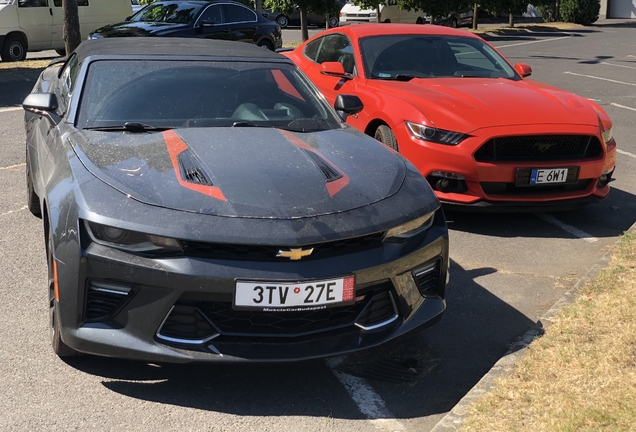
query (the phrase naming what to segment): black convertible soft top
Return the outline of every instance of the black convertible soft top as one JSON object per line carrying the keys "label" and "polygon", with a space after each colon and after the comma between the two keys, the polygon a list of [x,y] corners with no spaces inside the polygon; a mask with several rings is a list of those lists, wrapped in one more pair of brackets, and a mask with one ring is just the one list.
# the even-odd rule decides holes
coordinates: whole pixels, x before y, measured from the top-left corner
{"label": "black convertible soft top", "polygon": [[108,38],[83,41],[75,51],[80,62],[87,57],[96,55],[117,56],[159,56],[182,57],[205,57],[242,58],[272,60],[288,60],[286,57],[263,48],[249,43],[207,39],[139,37],[122,37],[120,38]]}

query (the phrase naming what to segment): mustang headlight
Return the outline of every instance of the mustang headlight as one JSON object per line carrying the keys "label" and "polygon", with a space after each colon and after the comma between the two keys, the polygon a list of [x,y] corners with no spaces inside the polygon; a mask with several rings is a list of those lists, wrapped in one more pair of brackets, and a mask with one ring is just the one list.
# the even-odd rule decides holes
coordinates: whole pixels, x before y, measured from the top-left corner
{"label": "mustang headlight", "polygon": [[415,138],[441,144],[450,145],[456,145],[460,143],[470,135],[457,132],[448,131],[414,123],[409,121],[405,121],[408,128],[411,133]]}
{"label": "mustang headlight", "polygon": [[133,252],[178,252],[182,251],[179,241],[175,239],[171,238],[147,234],[139,232],[126,230],[92,222],[85,221],[85,226],[89,235],[94,242],[102,245]]}
{"label": "mustang headlight", "polygon": [[602,136],[605,144],[608,144],[613,138],[613,126],[610,127],[610,128],[602,132]]}
{"label": "mustang headlight", "polygon": [[433,225],[435,211],[430,213],[388,230],[385,235],[384,240],[398,239],[406,239],[416,235],[425,231]]}

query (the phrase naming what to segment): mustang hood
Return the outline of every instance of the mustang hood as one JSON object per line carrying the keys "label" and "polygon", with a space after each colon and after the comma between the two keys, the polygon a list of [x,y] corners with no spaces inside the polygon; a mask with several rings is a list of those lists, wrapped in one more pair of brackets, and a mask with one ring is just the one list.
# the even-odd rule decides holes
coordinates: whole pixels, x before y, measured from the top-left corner
{"label": "mustang hood", "polygon": [[400,188],[406,176],[406,166],[402,159],[393,155],[386,147],[349,128],[311,133],[294,133],[272,128],[238,127],[234,128],[191,128],[172,130],[161,133],[143,133],[83,131],[71,136],[71,143],[81,161],[93,175],[133,198],[148,204],[174,209],[220,216],[287,219],[337,213],[369,205],[395,194]]}
{"label": "mustang hood", "polygon": [[514,125],[550,124],[561,123],[598,125],[598,117],[592,105],[583,98],[559,89],[528,80],[513,81],[508,79],[470,78],[454,78],[422,79],[417,78],[407,82],[373,80],[369,81],[384,91],[398,96],[408,101],[425,115],[438,128],[468,133],[480,128]]}
{"label": "mustang hood", "polygon": [[140,36],[142,37],[155,35],[170,31],[178,30],[187,27],[187,24],[179,24],[159,22],[125,22],[121,23],[115,24],[105,26],[93,32],[103,37],[131,37]]}

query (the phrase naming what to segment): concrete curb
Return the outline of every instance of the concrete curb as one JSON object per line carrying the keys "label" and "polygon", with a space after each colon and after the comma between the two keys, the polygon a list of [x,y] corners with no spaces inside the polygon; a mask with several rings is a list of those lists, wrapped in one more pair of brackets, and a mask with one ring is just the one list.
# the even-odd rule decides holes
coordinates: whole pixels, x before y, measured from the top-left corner
{"label": "concrete curb", "polygon": [[[576,300],[582,288],[587,281],[593,278],[608,265],[611,255],[623,236],[621,236],[612,246],[587,272],[580,280],[539,319],[535,325],[522,336],[521,340],[514,344],[510,349],[455,406],[429,432],[448,432],[460,430],[467,415],[467,408],[483,395],[495,389],[495,380],[511,373],[515,366],[527,353],[528,346],[550,326],[563,307],[573,304]],[[624,233],[636,232],[636,223],[635,223]]]}

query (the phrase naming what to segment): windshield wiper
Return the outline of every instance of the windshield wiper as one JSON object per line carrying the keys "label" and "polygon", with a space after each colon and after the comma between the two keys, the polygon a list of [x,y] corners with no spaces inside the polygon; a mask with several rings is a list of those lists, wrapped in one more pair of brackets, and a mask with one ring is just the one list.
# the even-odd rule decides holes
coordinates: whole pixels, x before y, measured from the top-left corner
{"label": "windshield wiper", "polygon": [[258,124],[246,121],[235,121],[232,125],[232,127],[259,127],[270,128],[274,127],[272,125],[262,124]]}
{"label": "windshield wiper", "polygon": [[83,129],[89,130],[102,131],[129,131],[133,132],[156,131],[163,131],[168,130],[173,128],[171,127],[160,127],[149,125],[144,124],[137,122],[125,122],[124,125],[109,126],[95,127],[88,127]]}
{"label": "windshield wiper", "polygon": [[415,78],[426,78],[424,77],[419,75],[399,74],[393,77],[379,77],[376,79],[387,80],[391,80],[402,81],[407,82]]}

